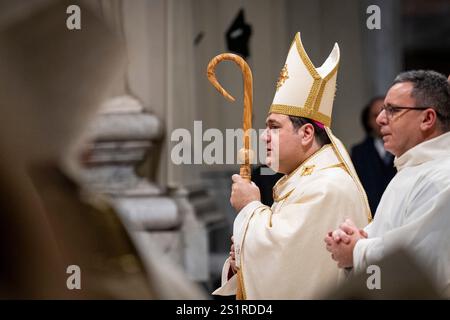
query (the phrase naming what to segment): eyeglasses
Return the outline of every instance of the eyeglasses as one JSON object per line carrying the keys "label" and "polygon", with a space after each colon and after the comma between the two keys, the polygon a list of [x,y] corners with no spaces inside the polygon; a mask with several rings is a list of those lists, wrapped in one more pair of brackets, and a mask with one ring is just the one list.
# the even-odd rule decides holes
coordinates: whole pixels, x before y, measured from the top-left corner
{"label": "eyeglasses", "polygon": [[408,107],[394,106],[390,105],[388,106],[383,106],[381,109],[380,113],[384,110],[388,119],[392,119],[394,115],[398,113],[401,110],[423,110],[430,109],[427,107]]}

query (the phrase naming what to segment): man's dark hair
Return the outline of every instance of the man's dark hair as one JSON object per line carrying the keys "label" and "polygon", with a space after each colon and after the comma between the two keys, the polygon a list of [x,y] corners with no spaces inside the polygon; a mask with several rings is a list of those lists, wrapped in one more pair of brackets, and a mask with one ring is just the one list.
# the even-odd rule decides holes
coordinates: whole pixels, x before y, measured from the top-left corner
{"label": "man's dark hair", "polygon": [[384,100],[384,96],[375,96],[366,104],[361,114],[361,123],[363,127],[366,134],[370,135],[374,129],[370,127],[369,123],[371,112],[370,112],[373,105],[376,101],[380,100]]}
{"label": "man's dark hair", "polygon": [[434,71],[428,70],[414,70],[401,73],[394,80],[393,84],[408,82],[413,83],[413,89],[411,95],[416,101],[416,107],[432,107],[436,112],[442,130],[446,132],[450,130],[450,85],[447,78],[444,75]]}
{"label": "man's dark hair", "polygon": [[319,127],[313,120],[307,118],[294,116],[289,116],[295,130],[297,130],[307,123],[311,124],[314,128],[314,131],[315,137],[317,141],[320,146],[331,143],[331,142],[324,128]]}

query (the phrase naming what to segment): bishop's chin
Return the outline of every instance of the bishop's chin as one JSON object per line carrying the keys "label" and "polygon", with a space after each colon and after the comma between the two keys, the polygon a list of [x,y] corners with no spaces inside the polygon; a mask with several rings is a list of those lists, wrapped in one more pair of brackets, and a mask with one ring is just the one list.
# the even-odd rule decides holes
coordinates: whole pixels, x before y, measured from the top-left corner
{"label": "bishop's chin", "polygon": [[270,155],[267,155],[265,159],[265,164],[269,167],[271,167],[272,161],[272,159]]}
{"label": "bishop's chin", "polygon": [[266,159],[265,164],[271,169],[275,172],[279,172],[279,164],[277,160],[270,156],[267,156]]}

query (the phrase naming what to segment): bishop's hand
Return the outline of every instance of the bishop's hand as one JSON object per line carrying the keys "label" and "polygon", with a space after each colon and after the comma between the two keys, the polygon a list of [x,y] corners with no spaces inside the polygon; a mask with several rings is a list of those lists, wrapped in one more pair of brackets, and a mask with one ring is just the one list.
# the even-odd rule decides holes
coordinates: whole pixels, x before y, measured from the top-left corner
{"label": "bishop's hand", "polygon": [[240,175],[234,174],[232,177],[232,182],[233,180],[230,202],[234,209],[238,212],[244,207],[248,204],[253,201],[260,201],[261,197],[260,196],[260,191],[258,187],[254,183],[242,178]]}
{"label": "bishop's hand", "polygon": [[230,250],[229,263],[230,261],[230,271],[229,269],[228,279],[230,279],[236,272],[237,274],[237,269],[235,257],[234,240],[234,239],[235,238],[231,237],[232,244]]}

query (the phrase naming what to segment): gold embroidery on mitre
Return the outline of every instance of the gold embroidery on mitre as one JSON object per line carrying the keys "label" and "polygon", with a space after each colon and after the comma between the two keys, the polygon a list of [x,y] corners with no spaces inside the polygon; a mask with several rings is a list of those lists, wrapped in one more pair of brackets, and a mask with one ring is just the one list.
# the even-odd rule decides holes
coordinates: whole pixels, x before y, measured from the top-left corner
{"label": "gold embroidery on mitre", "polygon": [[294,40],[297,50],[297,51],[310,74],[314,79],[318,80],[322,79],[306,52],[300,38],[299,33],[297,33]]}
{"label": "gold embroidery on mitre", "polygon": [[326,126],[330,127],[331,123],[331,118],[317,111],[312,110],[303,106],[293,106],[276,104],[272,104],[269,110],[269,113],[278,113],[282,114],[309,118],[319,122]]}
{"label": "gold embroidery on mitre", "polygon": [[276,91],[280,90],[279,89],[289,77],[289,76],[287,68],[287,64],[285,64],[281,70],[280,73],[279,77],[276,84]]}

